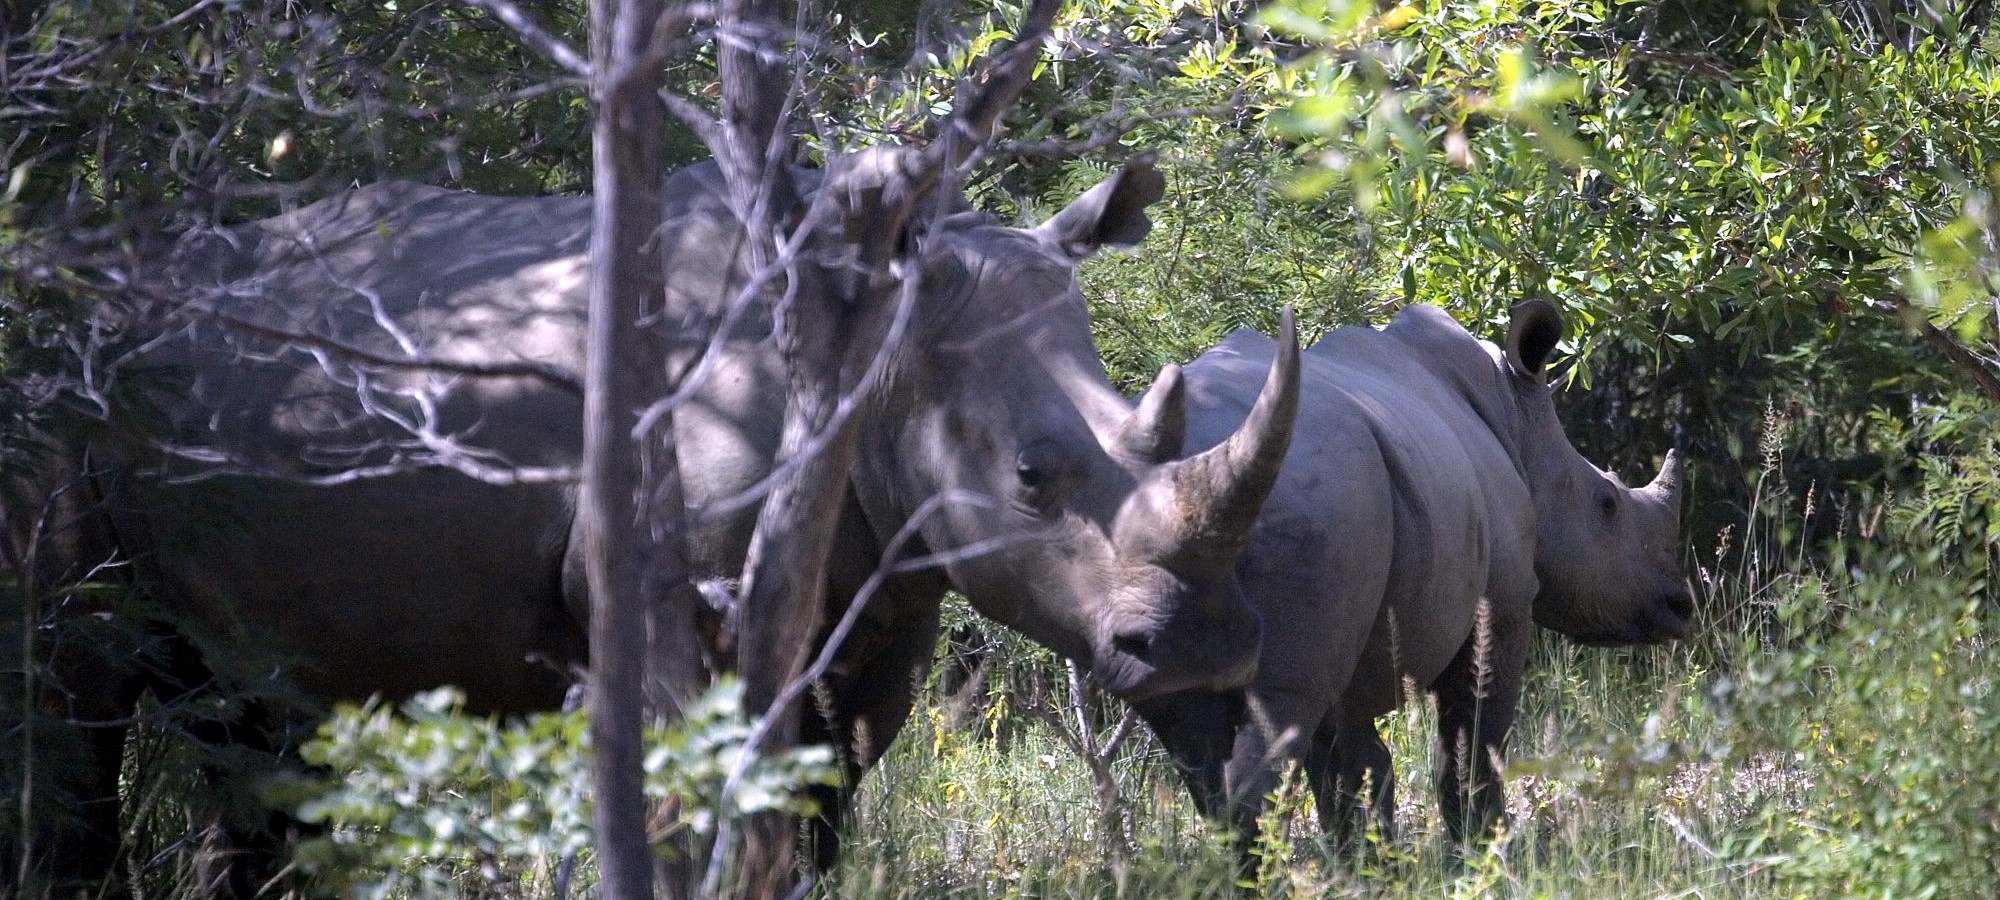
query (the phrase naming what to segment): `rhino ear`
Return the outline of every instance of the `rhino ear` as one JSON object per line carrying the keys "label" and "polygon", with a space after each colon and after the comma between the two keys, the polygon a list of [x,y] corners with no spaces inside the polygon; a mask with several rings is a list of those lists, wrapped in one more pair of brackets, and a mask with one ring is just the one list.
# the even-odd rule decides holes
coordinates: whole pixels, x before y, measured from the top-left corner
{"label": "rhino ear", "polygon": [[1522,302],[1511,307],[1505,350],[1509,366],[1518,376],[1540,380],[1544,368],[1562,336],[1563,324],[1561,314],[1551,303],[1536,299]]}
{"label": "rhino ear", "polygon": [[1135,245],[1147,235],[1152,225],[1144,210],[1164,195],[1165,177],[1154,168],[1155,155],[1147,153],[1129,159],[1120,171],[1085,193],[1035,230],[1073,259],[1084,259],[1106,246],[1127,247]]}

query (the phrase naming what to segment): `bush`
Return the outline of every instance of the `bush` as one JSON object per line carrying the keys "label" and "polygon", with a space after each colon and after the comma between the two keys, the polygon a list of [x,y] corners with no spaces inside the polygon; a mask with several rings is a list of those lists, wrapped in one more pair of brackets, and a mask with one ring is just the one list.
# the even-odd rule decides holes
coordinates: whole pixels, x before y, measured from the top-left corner
{"label": "bush", "polygon": [[[301,866],[346,894],[436,896],[473,888],[480,894],[515,896],[592,845],[589,737],[582,713],[539,714],[512,721],[464,716],[462,695],[449,688],[418,695],[394,710],[380,702],[340,709],[303,748],[305,760],[335,774],[325,779],[281,785],[274,800],[296,808],[300,819],[326,826],[326,834],[303,843],[297,857]],[[720,817],[736,818],[774,809],[811,816],[816,810],[805,789],[839,782],[831,748],[804,747],[757,759],[728,798],[723,788],[750,735],[738,681],[719,682],[685,711],[685,719],[651,736],[645,762],[647,796],[660,810],[650,836],[656,845],[683,832],[711,836]]]}

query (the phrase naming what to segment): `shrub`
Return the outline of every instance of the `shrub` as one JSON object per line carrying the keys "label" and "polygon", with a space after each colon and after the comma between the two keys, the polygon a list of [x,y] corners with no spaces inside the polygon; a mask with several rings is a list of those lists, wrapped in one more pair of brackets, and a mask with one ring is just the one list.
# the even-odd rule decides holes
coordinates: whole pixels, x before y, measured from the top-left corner
{"label": "shrub", "polygon": [[[511,721],[466,716],[458,691],[442,689],[417,696],[395,709],[378,702],[338,710],[303,749],[304,759],[333,773],[324,779],[282,785],[275,799],[295,806],[301,819],[327,826],[326,833],[302,844],[298,863],[346,893],[370,896],[452,894],[474,885],[482,892],[511,895],[559,858],[571,858],[592,844],[589,737],[582,713],[538,714]],[[741,683],[726,679],[688,707],[683,720],[652,735],[645,763],[647,797],[660,808],[651,837],[657,844],[682,832],[712,835],[719,817],[739,817],[774,809],[806,815],[816,812],[805,788],[838,783],[839,775],[830,747],[804,747],[758,758],[724,804],[723,787],[753,727],[741,709]]]}

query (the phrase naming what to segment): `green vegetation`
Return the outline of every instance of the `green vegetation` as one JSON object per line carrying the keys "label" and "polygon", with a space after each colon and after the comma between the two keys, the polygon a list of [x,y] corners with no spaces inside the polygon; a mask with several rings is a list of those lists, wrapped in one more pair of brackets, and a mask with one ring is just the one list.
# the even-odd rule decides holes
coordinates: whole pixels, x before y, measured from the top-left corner
{"label": "green vegetation", "polygon": [[[301,821],[329,826],[325,834],[303,841],[296,854],[298,865],[341,893],[374,896],[433,896],[465,889],[505,892],[525,880],[552,881],[590,847],[592,838],[588,740],[583,713],[542,714],[507,723],[469,717],[462,711],[463,697],[448,688],[416,696],[394,709],[381,704],[339,709],[301,753],[306,762],[331,775],[277,782],[270,789],[273,801],[296,810]],[[729,783],[752,731],[741,708],[741,683],[726,679],[688,707],[682,720],[652,737],[646,758],[647,796],[665,810],[649,832],[657,843],[685,832],[713,834],[719,814],[736,819],[769,809],[811,814],[817,809],[798,789],[839,781],[830,747],[807,747],[753,760],[734,785]]]}
{"label": "green vegetation", "polygon": [[[1257,889],[1270,895],[1438,896],[1977,897],[1990,885],[2000,847],[1991,737],[2000,721],[1992,654],[1996,592],[1915,538],[1878,539],[1859,557],[1813,563],[1797,545],[1772,540],[1757,564],[1722,570],[1705,564],[1699,585],[1710,625],[1695,641],[1662,650],[1590,650],[1542,636],[1510,761],[1510,829],[1484,854],[1452,868],[1428,785],[1429,710],[1413,706],[1384,724],[1401,776],[1396,840],[1376,843],[1361,862],[1338,859],[1318,837],[1309,799],[1296,783],[1280,795],[1258,850]],[[843,865],[823,888],[824,896],[1207,897],[1226,895],[1237,876],[1235,855],[1191,809],[1175,773],[1142,729],[1108,759],[1118,798],[1108,817],[1090,767],[1059,734],[1083,714],[1099,747],[1122,715],[1114,701],[1071,695],[1058,678],[1062,665],[1021,639],[993,629],[996,652],[974,689],[933,687],[892,753],[864,786]],[[476,896],[506,896],[547,884],[562,857],[518,855],[507,879],[477,874],[482,837],[431,829],[425,855],[405,854],[406,871],[455,855],[465,869],[454,884]],[[468,807],[495,809],[483,820],[463,812],[458,828],[507,821],[536,798],[560,812],[566,790],[523,791],[504,778],[457,785]],[[398,775],[423,754],[377,753],[373,765],[354,770],[348,791],[365,798],[370,779]],[[1799,510],[1779,498],[1759,498],[1757,524],[1773,533],[1799,526]],[[391,845],[360,817],[335,832],[338,843],[378,848]],[[333,740],[353,740],[357,723],[386,721],[355,712],[326,727]],[[408,789],[382,786],[376,804]]]}
{"label": "green vegetation", "polygon": [[[1593,650],[1539,638],[1510,763],[1511,828],[1484,854],[1451,867],[1429,789],[1429,711],[1415,705],[1385,724],[1400,776],[1398,834],[1348,862],[1317,840],[1309,798],[1295,787],[1278,797],[1253,880],[1275,895],[1587,897],[1987,897],[2000,873],[2000,700],[1994,649],[2000,609],[2000,66],[1979,22],[1881,17],[1877,3],[1291,1],[1246,23],[1239,5],[1208,0],[1090,0],[1067,11],[1061,44],[1014,123],[1020,152],[972,188],[987,205],[1031,215],[1072,197],[1106,162],[1033,153],[1040,141],[1092,139],[1108,122],[1135,123],[1117,152],[1159,151],[1171,186],[1141,251],[1091,263],[1084,285],[1112,377],[1135,390],[1164,363],[1189,359],[1237,326],[1271,327],[1282,303],[1297,303],[1307,337],[1338,325],[1378,321],[1404,303],[1438,303],[1487,336],[1520,299],[1553,299],[1571,319],[1566,422],[1587,457],[1631,475],[1677,444],[1693,457],[1684,554],[1704,609],[1697,638],[1669,649]],[[23,126],[0,207],[0,486],[40,464],[28,446],[50,409],[36,375],[62,367],[86,266],[14,266],[50,238],[44,228],[145,224],[164,203],[222,175],[253,186],[221,206],[248,216],[300,182],[396,175],[496,190],[561,190],[585,179],[587,120],[575,93],[530,93],[546,65],[457,6],[403,16],[379,4],[300,45],[275,39],[305,21],[275,12],[116,43],[78,87],[7,95]],[[1019,638],[988,631],[1001,648],[971,691],[932,685],[892,754],[865,784],[843,864],[821,891],[828,896],[1210,897],[1226,893],[1238,869],[1142,728],[1093,768],[1056,730],[1097,748],[1120,726],[1115,702],[1071,695],[1059,663]],[[588,881],[580,725],[556,717],[506,727],[451,716],[436,696],[393,718],[384,707],[340,713],[307,753],[341,775],[300,812],[332,828],[299,858],[330,884],[414,894],[545,895],[565,872]],[[829,142],[909,129],[993,31],[974,28],[908,87],[829,62],[815,82]],[[177,798],[196,777],[178,717],[134,750],[135,833],[147,897],[199,895],[171,858],[187,827]],[[214,74],[227,67],[311,83],[316,100],[373,98],[397,116],[312,115]],[[708,796],[719,748],[669,744],[655,772],[687,780],[656,795]],[[80,3],[37,39],[130,32],[126,11],[96,22]],[[3,830],[14,827],[22,761],[11,736],[35,731],[46,756],[64,737],[41,727],[9,731]],[[826,773],[802,758],[777,767],[760,803]],[[847,20],[862,38],[906,19],[870,5]],[[740,741],[740,724],[720,708],[689,733]],[[128,89],[140,83],[210,102],[136,104]],[[542,20],[576,32],[577,4],[539,3]],[[917,37],[896,31],[872,53],[898,58]],[[676,77],[699,87],[711,76],[698,58]],[[219,134],[189,156],[177,139]]]}

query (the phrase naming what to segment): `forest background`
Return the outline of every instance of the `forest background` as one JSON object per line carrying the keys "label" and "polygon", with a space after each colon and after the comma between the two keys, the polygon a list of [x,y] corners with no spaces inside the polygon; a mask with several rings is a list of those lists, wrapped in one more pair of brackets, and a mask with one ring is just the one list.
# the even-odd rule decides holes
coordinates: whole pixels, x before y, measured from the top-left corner
{"label": "forest background", "polygon": [[[1070,4],[974,200],[1008,218],[1038,219],[1132,152],[1158,151],[1170,188],[1145,246],[1086,266],[1083,288],[1112,377],[1135,392],[1162,363],[1188,360],[1240,325],[1271,329],[1283,303],[1296,304],[1306,339],[1337,325],[1379,323],[1406,303],[1438,303],[1481,336],[1496,337],[1513,302],[1554,300],[1571,321],[1560,402],[1571,438],[1590,460],[1625,475],[1647,474],[1670,445],[1690,455],[1684,558],[1703,609],[1696,638],[1666,649],[1593,650],[1539,638],[1512,755],[1513,828],[1463,871],[1447,871],[1426,788],[1428,713],[1415,708],[1384,724],[1404,776],[1403,833],[1358,865],[1329,856],[1297,791],[1282,794],[1259,848],[1258,888],[1275,893],[1617,896],[1984,896],[2000,876],[2000,699],[1993,684],[2000,518],[2000,81],[1983,2],[1281,2],[1255,9],[1216,0],[1086,0]],[[137,246],[197,222],[254,219],[351,183],[394,177],[497,193],[576,192],[589,185],[590,115],[576,79],[475,4],[128,2],[0,6],[0,466],[35,464],[15,451],[41,411],[36,379],[67,367],[84,297],[110,286],[85,262],[106,247]],[[961,611],[926,705],[866,789],[848,860],[823,889],[831,895],[1213,896],[1236,877],[1234,857],[1196,817],[1157,746],[1044,652]],[[286,786],[304,813],[332,826],[298,860],[325,882],[413,896],[444,889],[498,897],[578,889],[590,876],[579,719],[501,724],[458,718],[439,694],[392,718],[381,707],[343,712],[312,745],[339,781]],[[950,96],[964,67],[1020,17],[1012,4],[871,0],[826,8],[798,61],[817,133],[852,144],[908,134]],[[181,739],[167,717],[132,751],[135,876],[145,897],[188,893],[198,847],[182,808],[208,751]],[[655,755],[658,790],[701,797],[741,725],[722,696]],[[580,3],[522,3],[547,32],[582,43]],[[712,95],[713,54],[674,60],[668,81],[693,97]],[[8,798],[33,774],[20,754],[0,753]],[[695,160],[700,142],[680,134],[672,164]],[[7,829],[36,814],[10,801]],[[10,671],[35,665],[14,640]]]}

